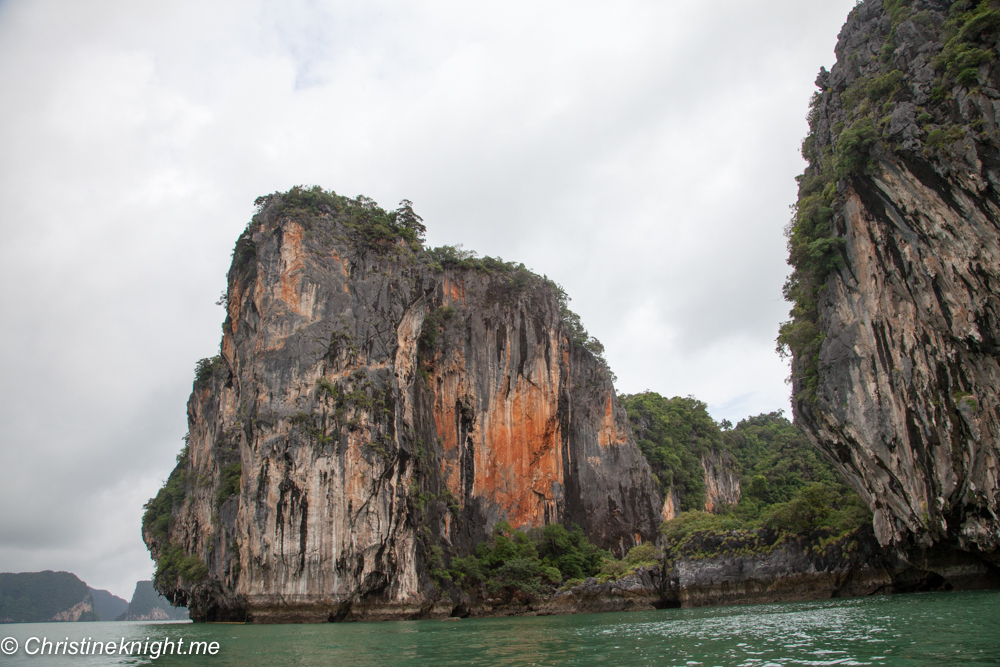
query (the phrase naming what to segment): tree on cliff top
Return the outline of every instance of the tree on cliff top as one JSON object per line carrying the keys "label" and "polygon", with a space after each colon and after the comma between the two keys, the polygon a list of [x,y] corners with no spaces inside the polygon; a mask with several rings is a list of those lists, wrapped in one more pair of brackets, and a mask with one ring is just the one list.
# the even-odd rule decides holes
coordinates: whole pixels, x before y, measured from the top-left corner
{"label": "tree on cliff top", "polygon": [[681,510],[703,509],[705,502],[704,470],[700,458],[723,445],[721,429],[708,413],[706,404],[691,396],[666,398],[655,392],[647,391],[639,394],[621,396],[620,400],[626,409],[639,448],[652,468],[664,496],[672,490],[679,497]]}

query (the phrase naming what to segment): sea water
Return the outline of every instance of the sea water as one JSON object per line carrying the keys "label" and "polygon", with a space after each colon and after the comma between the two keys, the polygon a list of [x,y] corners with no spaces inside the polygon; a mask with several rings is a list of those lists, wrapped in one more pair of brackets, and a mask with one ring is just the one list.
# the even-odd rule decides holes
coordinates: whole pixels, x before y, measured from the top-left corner
{"label": "sea water", "polygon": [[[19,645],[14,655],[0,655],[0,666],[61,665],[80,667],[95,665],[258,665],[276,667],[327,665],[351,667],[433,665],[604,665],[609,666],[672,665],[685,666],[854,665],[931,666],[1000,664],[1000,591],[913,594],[797,603],[562,616],[306,625],[267,625],[164,623],[65,623],[0,625],[0,641],[11,638]],[[114,642],[116,650],[124,643],[129,655],[61,655],[68,642],[82,642],[76,649]],[[43,639],[64,643],[59,655],[27,655],[26,650],[39,651]],[[187,654],[153,656],[166,642],[182,648]],[[188,653],[193,641],[202,655]],[[214,647],[214,655],[201,653]]]}

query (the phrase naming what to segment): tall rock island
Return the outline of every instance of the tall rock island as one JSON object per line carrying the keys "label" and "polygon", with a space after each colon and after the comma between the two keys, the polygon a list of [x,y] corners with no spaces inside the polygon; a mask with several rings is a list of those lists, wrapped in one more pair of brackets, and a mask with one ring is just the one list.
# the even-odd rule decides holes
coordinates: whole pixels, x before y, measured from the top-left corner
{"label": "tall rock island", "polygon": [[836,66],[820,73],[809,117],[811,132],[802,145],[809,167],[800,179],[797,211],[788,231],[792,273],[785,295],[794,302],[791,321],[783,325],[778,345],[793,355],[794,410],[796,421],[833,460],[873,511],[877,539],[907,557],[935,565],[987,570],[1000,563],[1000,414],[1000,146],[1000,16],[997,3],[941,0],[866,0],[853,10],[838,40]]}
{"label": "tall rock island", "polygon": [[198,620],[305,621],[419,617],[450,611],[441,578],[446,559],[469,554],[503,520],[515,528],[578,524],[593,543],[618,553],[635,544],[656,539],[662,501],[616,397],[609,372],[557,285],[517,265],[447,247],[429,251],[422,246],[423,225],[408,203],[388,213],[364,197],[350,199],[317,189],[296,189],[257,200],[258,212],[237,243],[230,271],[220,356],[200,363],[188,407],[189,434],[176,468],[144,516],[143,536],[157,563],[156,588]]}

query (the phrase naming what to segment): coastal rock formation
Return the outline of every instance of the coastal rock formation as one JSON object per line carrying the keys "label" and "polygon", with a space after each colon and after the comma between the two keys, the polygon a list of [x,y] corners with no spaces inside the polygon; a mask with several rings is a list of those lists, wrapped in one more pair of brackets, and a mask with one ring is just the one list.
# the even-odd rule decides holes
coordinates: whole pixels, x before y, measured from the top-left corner
{"label": "coastal rock formation", "polygon": [[298,189],[258,200],[259,212],[237,244],[230,273],[221,357],[201,363],[188,407],[189,436],[175,472],[148,508],[142,535],[158,563],[157,588],[200,620],[306,621],[422,617],[440,607],[442,558],[468,554],[502,519],[515,528],[576,522],[594,543],[617,552],[656,537],[661,501],[603,365],[557,286],[519,266],[446,248],[428,253],[421,245],[422,224],[407,203],[391,214],[365,200]]}
{"label": "coastal rock formation", "polygon": [[94,602],[89,587],[74,574],[66,572],[43,571],[20,573],[0,573],[0,623],[33,623],[99,620],[94,611]]}
{"label": "coastal rock formation", "polygon": [[99,621],[114,621],[128,610],[129,602],[104,590],[90,588],[89,590],[93,600],[93,610]]}
{"label": "coastal rock formation", "polygon": [[125,607],[117,616],[106,618],[102,617],[102,620],[135,621],[187,620],[189,611],[181,607],[176,607],[156,592],[151,581],[144,580],[137,582],[130,601],[125,603]]}
{"label": "coastal rock formation", "polygon": [[[694,607],[733,604],[758,604],[924,591],[980,589],[1000,585],[1000,578],[984,563],[971,556],[911,564],[897,558],[894,553],[881,548],[870,527],[822,546],[805,539],[779,538],[764,531],[746,535],[744,544],[737,544],[731,536],[705,536],[696,548],[709,555],[700,557],[684,556],[670,563],[665,574],[662,604],[666,606]],[[771,542],[763,549],[757,541]]]}
{"label": "coastal rock formation", "polygon": [[[854,533],[825,541],[762,530],[698,535],[677,552],[671,553],[662,565],[640,567],[618,579],[591,578],[543,598],[521,597],[505,602],[487,601],[459,610],[461,616],[514,616],[614,612],[724,605],[803,601],[900,593],[981,589],[1000,587],[1000,578],[996,569],[970,554],[952,554],[943,559],[907,562],[878,544],[870,525]],[[442,618],[449,616],[449,609],[441,608],[434,611]]]}
{"label": "coastal rock formation", "polygon": [[793,354],[794,413],[815,444],[825,451],[873,510],[877,540],[917,559],[940,550],[960,549],[1000,563],[1000,429],[997,389],[1000,384],[1000,97],[1000,15],[993,3],[938,0],[867,0],[852,11],[837,44],[837,65],[819,75],[809,118],[811,133],[802,146],[810,165],[800,180],[799,206],[789,231],[790,263],[796,268],[785,294],[795,302],[792,321],[783,326],[778,343]]}

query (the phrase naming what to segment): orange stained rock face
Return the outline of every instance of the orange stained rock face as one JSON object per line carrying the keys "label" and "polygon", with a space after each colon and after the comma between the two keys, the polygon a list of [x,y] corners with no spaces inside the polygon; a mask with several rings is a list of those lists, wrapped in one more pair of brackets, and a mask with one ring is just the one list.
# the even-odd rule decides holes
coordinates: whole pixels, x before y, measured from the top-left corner
{"label": "orange stained rock face", "polygon": [[241,305],[244,295],[244,289],[234,280],[234,284],[230,285],[226,300],[227,306],[227,313],[230,319],[230,330],[237,333],[240,323]]}
{"label": "orange stained rock face", "polygon": [[221,353],[224,358],[231,361],[235,358],[236,349],[232,334],[227,332],[228,333],[224,333],[221,345]]}
{"label": "orange stained rock face", "polygon": [[464,305],[465,301],[465,287],[463,281],[455,282],[449,278],[445,278],[442,283],[442,287],[446,300],[450,303],[460,304]]}
{"label": "orange stained rock face", "polygon": [[291,222],[286,222],[282,230],[281,260],[280,275],[280,287],[278,297],[287,304],[292,311],[299,312],[299,302],[300,292],[299,285],[301,272],[304,267],[304,261],[302,253],[302,244],[303,232],[300,226]]}
{"label": "orange stained rock face", "polygon": [[606,408],[600,431],[598,435],[598,442],[603,447],[607,447],[613,445],[624,445],[627,441],[627,436],[623,433],[619,431],[615,423],[613,411],[612,397],[609,392],[606,403]]}
{"label": "orange stained rock face", "polygon": [[661,514],[664,521],[669,521],[675,518],[677,514],[674,495],[672,487],[671,488],[666,495]]}
{"label": "orange stained rock face", "polygon": [[[458,403],[465,394],[464,378],[465,380],[464,357],[457,355],[450,363],[435,372],[431,381],[435,396],[434,407],[434,416],[436,429],[445,453],[456,450],[459,446],[459,434],[456,426],[457,422]],[[442,473],[446,485],[463,504],[465,500],[460,492],[461,483],[459,466],[445,456],[442,466]]]}
{"label": "orange stained rock face", "polygon": [[[484,413],[477,410],[475,423],[469,436],[475,459],[474,495],[501,507],[506,514],[506,519],[514,528],[543,525],[548,507],[550,520],[556,519],[553,486],[563,484],[557,392],[546,385],[551,379],[546,377],[538,387],[520,378],[512,389],[494,394]],[[445,454],[442,466],[442,475],[449,490],[464,503],[460,461],[463,448],[470,445],[459,441],[458,425],[460,417],[457,406],[461,400],[475,400],[468,392],[463,357],[437,370],[432,379],[435,396],[434,419]],[[456,450],[450,458],[448,453]]]}
{"label": "orange stained rock face", "polygon": [[482,443],[476,453],[474,494],[488,498],[506,510],[508,522],[515,528],[544,524],[546,506],[554,511],[553,485],[563,485],[559,425],[556,392],[545,390],[521,380],[509,395],[497,394],[483,419],[485,428],[481,435]]}
{"label": "orange stained rock face", "polygon": [[[334,261],[339,261],[341,264],[341,270],[342,274],[345,278],[349,277],[349,261],[345,258],[341,258],[335,254],[333,256]],[[350,292],[349,287],[349,281],[345,280],[343,284],[343,290],[346,294]]]}

